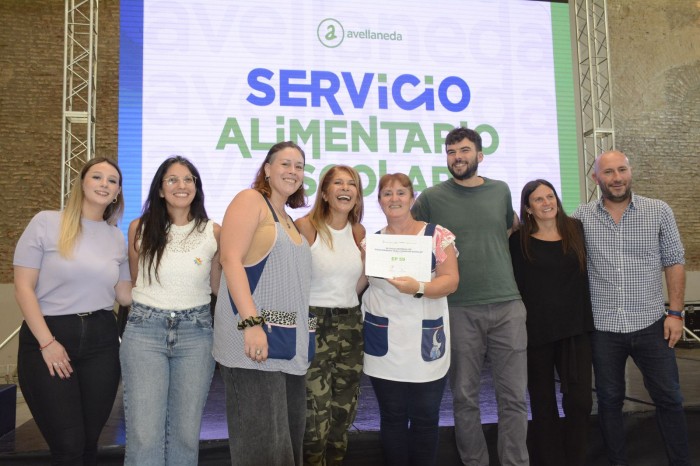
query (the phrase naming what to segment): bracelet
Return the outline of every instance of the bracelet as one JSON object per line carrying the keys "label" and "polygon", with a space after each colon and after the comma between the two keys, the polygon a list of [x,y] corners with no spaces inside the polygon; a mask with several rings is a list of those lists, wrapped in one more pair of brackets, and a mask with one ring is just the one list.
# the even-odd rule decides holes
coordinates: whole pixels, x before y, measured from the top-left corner
{"label": "bracelet", "polygon": [[265,319],[261,316],[252,316],[242,320],[236,325],[239,330],[244,330],[245,328],[252,327],[257,325],[261,326],[265,324]]}
{"label": "bracelet", "polygon": [[50,345],[56,340],[56,337],[54,336],[52,336],[52,338],[49,342],[42,346],[43,345],[39,345],[39,351],[42,351]]}
{"label": "bracelet", "polygon": [[682,322],[683,318],[675,315],[669,314],[668,315],[667,313],[666,318],[670,318],[680,320],[681,320]]}

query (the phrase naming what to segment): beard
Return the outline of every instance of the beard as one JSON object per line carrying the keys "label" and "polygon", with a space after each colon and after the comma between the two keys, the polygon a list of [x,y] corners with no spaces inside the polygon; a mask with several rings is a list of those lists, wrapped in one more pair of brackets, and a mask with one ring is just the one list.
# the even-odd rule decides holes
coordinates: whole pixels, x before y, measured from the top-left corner
{"label": "beard", "polygon": [[624,192],[620,195],[616,195],[605,185],[601,183],[599,185],[600,190],[603,197],[604,198],[612,202],[618,203],[623,202],[627,200],[631,197],[631,192],[632,186],[630,181],[626,187]]}
{"label": "beard", "polygon": [[477,173],[478,167],[478,163],[468,163],[466,171],[462,174],[456,173],[452,166],[448,166],[449,171],[454,178],[461,181],[462,180],[470,179],[472,177]]}

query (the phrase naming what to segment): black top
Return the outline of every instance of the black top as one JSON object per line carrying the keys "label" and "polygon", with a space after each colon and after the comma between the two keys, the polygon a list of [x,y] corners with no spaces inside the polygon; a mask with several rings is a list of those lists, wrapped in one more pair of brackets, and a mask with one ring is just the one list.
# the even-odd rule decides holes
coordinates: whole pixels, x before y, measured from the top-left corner
{"label": "black top", "polygon": [[512,262],[515,278],[527,311],[528,346],[532,347],[545,344],[590,331],[594,329],[587,273],[580,270],[578,261],[573,251],[563,254],[562,241],[543,241],[531,237],[531,250],[532,262],[526,261],[521,250],[520,231],[516,231],[509,239]]}

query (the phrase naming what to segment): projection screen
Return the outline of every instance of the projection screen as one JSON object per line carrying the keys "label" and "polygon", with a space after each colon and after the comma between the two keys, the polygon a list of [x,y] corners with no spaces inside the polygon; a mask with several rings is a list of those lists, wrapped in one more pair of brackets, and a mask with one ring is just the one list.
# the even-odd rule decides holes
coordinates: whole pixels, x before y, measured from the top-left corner
{"label": "projection screen", "polygon": [[[481,133],[485,147],[479,175],[507,181],[517,208],[521,187],[532,178],[548,178],[559,190],[568,212],[579,203],[579,170],[569,12],[567,3],[517,0],[488,1],[326,1],[314,0],[249,2],[229,0],[122,0],[119,117],[119,162],[123,170],[127,207],[122,228],[138,215],[155,170],[166,157],[175,154],[187,156],[201,172],[209,215],[220,223],[232,196],[250,185],[271,144],[292,139],[306,150],[305,184],[310,206],[316,194],[319,177],[331,164],[350,164],[360,172],[364,186],[365,224],[369,232],[384,226],[384,217],[377,203],[377,181],[384,173],[408,173],[417,192],[446,179],[444,136],[455,125],[465,125]],[[308,210],[303,208],[289,212],[297,219]]]}

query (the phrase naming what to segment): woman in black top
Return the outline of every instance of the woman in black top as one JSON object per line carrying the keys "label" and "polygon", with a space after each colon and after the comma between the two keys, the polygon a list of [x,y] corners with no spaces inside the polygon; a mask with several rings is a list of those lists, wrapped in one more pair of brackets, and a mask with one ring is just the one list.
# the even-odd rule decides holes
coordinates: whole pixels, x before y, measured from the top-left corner
{"label": "woman in black top", "polygon": [[[584,465],[586,461],[587,437],[592,401],[591,378],[592,366],[589,333],[594,328],[586,266],[585,242],[581,222],[566,215],[555,189],[547,180],[538,179],[527,183],[521,193],[521,228],[510,237],[510,247],[515,277],[527,311],[528,353],[528,386],[532,414],[531,441],[529,446],[531,462],[537,465]],[[555,392],[555,368],[561,381],[562,403],[565,418],[560,419]]]}

